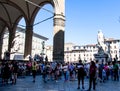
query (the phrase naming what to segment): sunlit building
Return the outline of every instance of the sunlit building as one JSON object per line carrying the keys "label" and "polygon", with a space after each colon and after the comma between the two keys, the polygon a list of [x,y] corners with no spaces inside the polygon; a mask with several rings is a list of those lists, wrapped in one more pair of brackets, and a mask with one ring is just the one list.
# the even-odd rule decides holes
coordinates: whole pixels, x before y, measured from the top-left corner
{"label": "sunlit building", "polygon": [[[96,53],[97,53],[97,49],[96,45],[86,45],[78,46],[80,45],[71,44],[71,45],[66,47],[66,43],[65,45],[65,49],[64,56],[65,54],[64,58],[65,56],[64,60],[65,58],[65,62],[78,62],[79,59],[80,61],[80,59],[84,61],[85,62],[87,62],[94,59],[94,58],[93,54]],[[70,49],[72,50],[67,50]]]}
{"label": "sunlit building", "polygon": [[120,48],[120,43],[119,45],[120,40],[119,39],[109,38],[105,38],[102,32],[100,31],[99,31],[97,40],[99,40],[98,43],[94,44],[83,45],[81,46],[70,43],[65,44],[65,48],[64,55],[65,62],[76,62],[80,59],[84,61],[82,62],[90,62],[90,60],[95,60],[94,53],[95,55],[98,51],[98,44],[100,44],[104,51],[104,52],[108,54],[110,59],[112,60],[110,61],[113,61],[115,57],[117,60],[120,60],[120,50],[119,52]]}
{"label": "sunlit building", "polygon": [[[68,47],[68,42],[66,47],[66,43],[65,45],[64,58],[65,62],[78,62],[79,59],[83,60],[83,62],[90,62],[90,60],[94,60],[95,58],[94,59],[94,54],[98,52],[98,48],[97,48],[96,44],[92,44],[79,46],[74,44],[70,43]],[[106,42],[110,41],[110,50],[111,58],[112,60],[117,57],[118,60],[120,60],[120,53],[119,49],[120,51],[119,40],[114,39],[110,40],[112,39],[107,39]],[[105,52],[108,53],[108,48],[106,45],[106,47],[105,50],[106,48]]]}
{"label": "sunlit building", "polygon": [[[95,55],[98,51],[97,43],[95,44],[79,45],[77,45],[73,43],[65,43],[64,48],[64,61],[67,62],[79,62],[77,61],[81,59],[83,62],[90,62],[91,60],[95,60],[94,53]],[[116,59],[120,60],[120,43],[119,45],[120,40],[119,39],[109,38],[105,38],[102,32],[100,32],[100,36],[98,37],[99,41],[103,43],[102,45],[101,45],[105,53],[111,54],[110,55],[112,62],[114,58],[118,58]],[[48,50],[47,51],[47,55],[49,55],[48,58],[52,58],[52,49]]]}
{"label": "sunlit building", "polygon": [[[24,53],[25,39],[25,29],[21,28],[22,27],[17,27],[17,28],[14,40],[13,41],[13,48],[12,46],[11,50],[10,54],[11,53],[10,59],[22,60],[23,58]],[[46,41],[49,39],[45,37],[35,33],[33,33],[32,44],[32,53],[30,54],[33,58],[35,54],[36,56],[36,54],[39,55],[44,52],[45,52],[43,48],[44,45],[45,47],[45,41]],[[7,28],[4,34],[2,46],[3,46],[2,49],[2,59],[4,56],[4,52],[7,51],[8,47],[8,42],[9,36]]]}

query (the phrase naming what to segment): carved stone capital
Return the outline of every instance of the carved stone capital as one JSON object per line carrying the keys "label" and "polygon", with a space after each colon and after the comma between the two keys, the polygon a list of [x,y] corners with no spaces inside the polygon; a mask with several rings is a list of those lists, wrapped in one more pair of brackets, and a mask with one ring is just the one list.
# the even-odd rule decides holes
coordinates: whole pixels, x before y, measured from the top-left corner
{"label": "carved stone capital", "polygon": [[63,16],[58,15],[54,17],[54,26],[60,26],[65,27],[65,21],[64,16]]}

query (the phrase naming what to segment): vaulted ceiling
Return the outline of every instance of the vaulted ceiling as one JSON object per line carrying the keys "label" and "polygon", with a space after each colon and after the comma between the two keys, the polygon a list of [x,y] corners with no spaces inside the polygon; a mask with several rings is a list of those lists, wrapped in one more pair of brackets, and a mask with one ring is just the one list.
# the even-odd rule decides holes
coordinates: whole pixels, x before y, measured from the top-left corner
{"label": "vaulted ceiling", "polygon": [[[37,7],[39,6],[42,6],[47,3],[51,3],[51,5],[55,5],[53,4],[53,0],[0,0],[0,13],[1,11],[0,18],[0,32],[6,27],[10,28],[14,28],[18,23],[21,18],[24,17],[24,18],[26,22],[26,24],[30,24],[28,23],[32,24],[34,21],[36,15],[38,11],[41,7]],[[31,3],[32,1],[33,3],[33,4]],[[34,5],[35,4],[37,5]]]}

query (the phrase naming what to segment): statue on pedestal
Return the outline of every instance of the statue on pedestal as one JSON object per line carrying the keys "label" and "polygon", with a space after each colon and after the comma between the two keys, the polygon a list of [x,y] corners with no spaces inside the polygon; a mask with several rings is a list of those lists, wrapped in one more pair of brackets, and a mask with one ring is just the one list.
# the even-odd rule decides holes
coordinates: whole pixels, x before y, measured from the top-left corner
{"label": "statue on pedestal", "polygon": [[108,55],[105,51],[105,48],[106,46],[104,42],[105,40],[103,33],[100,31],[98,31],[97,41],[98,43],[96,45],[98,49],[98,51],[95,55],[94,53],[94,56],[97,61],[99,61],[99,63],[104,62],[104,63],[107,62]]}

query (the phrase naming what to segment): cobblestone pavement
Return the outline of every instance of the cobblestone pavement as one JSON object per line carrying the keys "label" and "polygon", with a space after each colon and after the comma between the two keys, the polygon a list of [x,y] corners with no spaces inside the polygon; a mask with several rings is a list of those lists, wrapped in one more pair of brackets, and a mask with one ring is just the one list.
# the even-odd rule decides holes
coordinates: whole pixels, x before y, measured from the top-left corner
{"label": "cobblestone pavement", "polygon": [[[47,81],[47,83],[44,83],[42,80],[41,76],[37,76],[36,78],[36,82],[34,84],[32,81],[32,76],[28,76],[24,78],[18,78],[17,83],[16,85],[10,85],[12,84],[4,85],[4,86],[0,84],[0,91],[85,91],[88,89],[89,82],[88,79],[85,79],[85,88],[84,90],[80,89],[78,90],[77,87],[77,79],[76,81],[72,81],[64,82],[64,80],[62,80],[62,79],[57,82],[53,81]],[[107,81],[106,83],[98,83],[97,86],[96,91],[120,91],[120,82],[118,81],[109,81],[111,80]]]}

